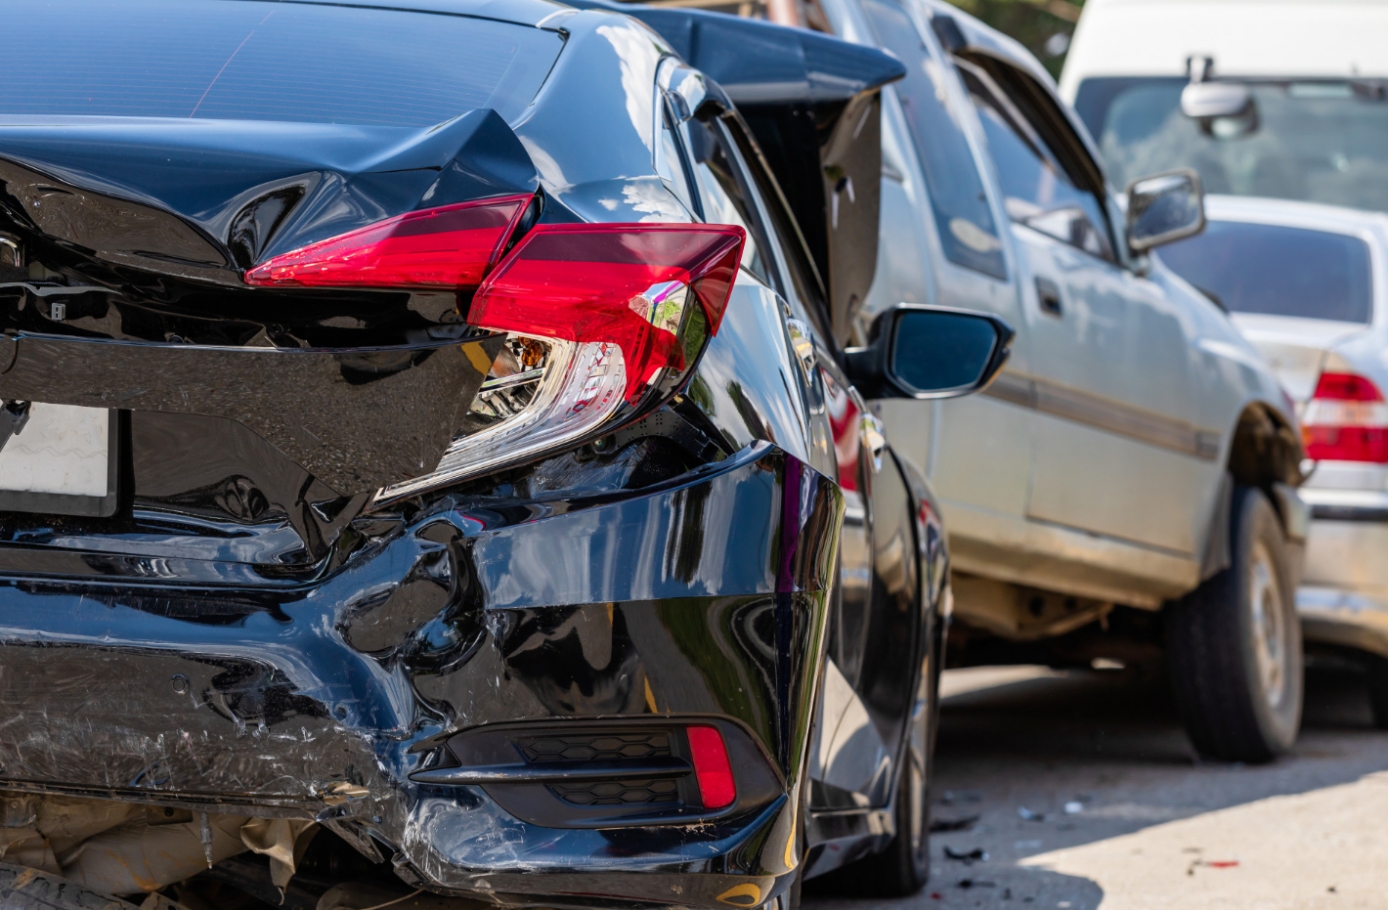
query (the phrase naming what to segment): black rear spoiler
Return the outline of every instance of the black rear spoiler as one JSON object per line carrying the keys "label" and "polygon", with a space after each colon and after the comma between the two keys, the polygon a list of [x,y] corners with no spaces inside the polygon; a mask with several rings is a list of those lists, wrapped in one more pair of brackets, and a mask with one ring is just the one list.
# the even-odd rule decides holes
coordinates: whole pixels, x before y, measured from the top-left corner
{"label": "black rear spoiler", "polygon": [[880,87],[906,76],[903,64],[879,50],[810,31],[695,9],[667,8],[594,0],[569,0],[573,7],[619,11],[649,25],[689,64],[719,84],[747,122],[788,202],[827,288],[834,332],[841,344],[847,341],[852,317],[865,298],[874,277],[877,254],[881,168]]}

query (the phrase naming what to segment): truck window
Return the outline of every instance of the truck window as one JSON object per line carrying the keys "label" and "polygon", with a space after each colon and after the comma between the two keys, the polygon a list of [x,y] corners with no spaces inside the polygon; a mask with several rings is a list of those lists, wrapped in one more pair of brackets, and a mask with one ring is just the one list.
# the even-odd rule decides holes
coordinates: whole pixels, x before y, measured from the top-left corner
{"label": "truck window", "polygon": [[1003,191],[1005,208],[1013,220],[1111,262],[1115,258],[1108,238],[1107,221],[1096,194],[1075,185],[1056,150],[1047,143],[1019,109],[986,72],[962,60],[958,64],[965,85],[978,112]]}
{"label": "truck window", "polygon": [[1007,279],[1002,249],[983,183],[955,112],[949,106],[944,70],[922,41],[909,15],[897,0],[864,0],[862,5],[882,47],[896,55],[906,65],[907,75],[895,87],[924,175],[926,187],[944,253],[951,262],[1003,280]]}

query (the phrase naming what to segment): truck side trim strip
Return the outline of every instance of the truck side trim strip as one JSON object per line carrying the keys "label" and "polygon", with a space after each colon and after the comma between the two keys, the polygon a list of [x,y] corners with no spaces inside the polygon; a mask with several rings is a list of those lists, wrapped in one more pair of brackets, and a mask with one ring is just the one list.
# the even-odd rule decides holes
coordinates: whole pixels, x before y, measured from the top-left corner
{"label": "truck side trim strip", "polygon": [[1216,461],[1220,452],[1221,435],[1166,416],[1133,407],[1042,379],[1005,371],[983,392],[988,396],[1017,405],[1207,461]]}

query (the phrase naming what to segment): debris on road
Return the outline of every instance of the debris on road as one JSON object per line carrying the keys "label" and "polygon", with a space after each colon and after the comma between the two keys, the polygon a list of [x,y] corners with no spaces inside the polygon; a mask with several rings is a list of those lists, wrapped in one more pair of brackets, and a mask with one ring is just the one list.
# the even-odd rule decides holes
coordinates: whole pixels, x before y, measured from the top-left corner
{"label": "debris on road", "polygon": [[1237,860],[1214,860],[1194,859],[1187,868],[1187,876],[1194,876],[1196,867],[1202,866],[1215,869],[1225,869],[1238,867],[1241,863]]}
{"label": "debris on road", "polygon": [[980,790],[946,790],[942,795],[938,801],[943,805],[954,805],[960,803],[981,803],[983,798]]}
{"label": "debris on road", "polygon": [[1038,812],[1031,810],[1024,806],[1018,808],[1018,814],[1023,820],[1037,822],[1044,822],[1048,816],[1044,813]]}
{"label": "debris on road", "polygon": [[987,862],[989,858],[988,853],[981,848],[977,848],[967,851],[957,851],[948,846],[944,846],[944,854],[947,858],[963,862],[967,865],[971,865],[975,862]]}
{"label": "debris on road", "polygon": [[938,833],[967,831],[980,820],[981,816],[976,814],[955,819],[932,819],[929,829],[931,833]]}
{"label": "debris on road", "polygon": [[1085,807],[1082,802],[1076,800],[1065,803],[1063,810],[1066,815],[1074,815],[1082,813]]}
{"label": "debris on road", "polygon": [[986,881],[976,880],[969,878],[959,880],[955,886],[962,889],[979,888],[987,888],[996,887],[996,883],[991,881]]}

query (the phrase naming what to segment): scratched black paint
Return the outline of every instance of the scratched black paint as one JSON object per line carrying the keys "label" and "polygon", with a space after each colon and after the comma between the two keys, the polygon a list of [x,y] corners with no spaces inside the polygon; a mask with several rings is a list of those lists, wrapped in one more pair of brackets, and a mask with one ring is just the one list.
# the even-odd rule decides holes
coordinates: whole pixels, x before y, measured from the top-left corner
{"label": "scratched black paint", "polygon": [[[819,337],[812,369],[790,345],[786,319],[826,325],[828,303],[741,277],[722,326],[689,378],[657,409],[599,440],[384,508],[366,508],[381,465],[331,455],[356,437],[370,454],[440,421],[382,397],[360,412],[321,413],[335,381],[370,391],[447,366],[442,352],[489,339],[458,334],[467,299],[425,292],[266,292],[245,287],[240,271],[277,253],[424,205],[522,192],[543,198],[541,220],[641,220],[658,203],[679,205],[653,172],[649,146],[629,112],[650,101],[618,77],[622,63],[653,69],[664,49],[652,33],[608,12],[576,12],[562,19],[566,48],[523,124],[475,111],[433,130],[200,122],[196,138],[175,122],[117,125],[107,120],[0,125],[0,232],[20,238],[32,267],[0,276],[0,394],[115,407],[125,414],[120,511],[108,520],[0,513],[0,788],[317,819],[423,888],[544,906],[629,905],[748,906],[787,888],[795,868],[871,850],[891,834],[891,787],[864,793],[856,811],[819,818],[805,811],[826,639],[898,760],[912,689],[945,584],[943,540],[927,488],[885,452],[861,454],[848,485],[842,452],[859,444],[855,427],[837,445],[826,408],[836,345]],[[535,824],[507,811],[481,787],[415,783],[409,775],[447,762],[450,737],[493,724],[674,721],[703,717],[734,726],[771,784],[701,823],[562,828]],[[277,379],[240,365],[260,356],[336,358],[338,380]],[[847,486],[870,491],[865,506],[878,545],[850,558],[840,547]],[[159,366],[216,350],[225,375],[217,383],[171,380]],[[833,588],[845,570],[877,579],[862,617]],[[485,9],[531,28],[557,7],[519,0]],[[438,383],[428,404],[465,405],[476,385]],[[98,346],[119,346],[135,365],[81,364]],[[349,442],[312,449],[297,431],[330,427]],[[402,446],[407,474],[433,450],[419,441]],[[417,7],[475,14],[474,4],[418,2]],[[866,618],[858,649],[836,632]],[[884,57],[867,92],[896,70]],[[192,163],[219,179],[187,181]]]}

